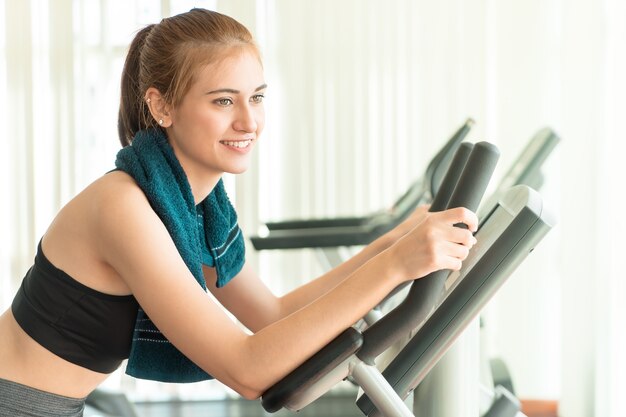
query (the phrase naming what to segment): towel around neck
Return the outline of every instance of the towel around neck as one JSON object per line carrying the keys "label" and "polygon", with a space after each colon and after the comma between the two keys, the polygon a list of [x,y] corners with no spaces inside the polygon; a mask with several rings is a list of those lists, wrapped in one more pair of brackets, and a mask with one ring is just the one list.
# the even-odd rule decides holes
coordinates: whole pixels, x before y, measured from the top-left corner
{"label": "towel around neck", "polygon": [[[245,258],[245,246],[235,210],[229,200],[221,179],[209,195],[196,206],[188,179],[164,133],[159,127],[138,132],[130,145],[125,147],[118,152],[115,164],[117,168],[131,175],[145,194],[151,206],[164,224],[181,256],[198,283],[206,291],[206,285],[202,269],[203,264],[216,268],[218,288],[224,286],[242,269]],[[134,377],[165,382],[194,382],[212,378],[186,357],[164,337],[141,308],[138,312],[126,373]]]}

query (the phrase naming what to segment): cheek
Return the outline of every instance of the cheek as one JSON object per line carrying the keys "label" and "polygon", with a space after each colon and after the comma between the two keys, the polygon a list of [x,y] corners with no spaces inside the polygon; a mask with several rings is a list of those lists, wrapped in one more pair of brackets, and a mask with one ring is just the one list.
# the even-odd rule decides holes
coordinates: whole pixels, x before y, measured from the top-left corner
{"label": "cheek", "polygon": [[218,115],[208,112],[198,112],[193,115],[193,119],[188,120],[189,125],[192,126],[196,133],[202,136],[220,136],[227,128],[229,123],[226,117],[221,117]]}
{"label": "cheek", "polygon": [[176,121],[188,127],[192,127],[195,125],[206,125],[213,122],[216,117],[212,113],[210,108],[205,103],[196,101],[190,101],[182,106],[176,114]]}

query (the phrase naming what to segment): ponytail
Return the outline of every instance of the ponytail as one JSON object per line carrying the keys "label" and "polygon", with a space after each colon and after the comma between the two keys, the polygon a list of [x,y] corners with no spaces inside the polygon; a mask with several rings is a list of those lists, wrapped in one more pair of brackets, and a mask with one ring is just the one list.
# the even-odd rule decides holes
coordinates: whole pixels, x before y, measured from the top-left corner
{"label": "ponytail", "polygon": [[140,57],[142,48],[146,39],[155,25],[151,24],[140,30],[132,41],[123,69],[121,81],[121,90],[120,105],[118,117],[118,133],[120,141],[123,147],[130,145],[133,137],[140,130],[144,129],[150,125],[152,118],[142,96],[142,91],[140,79],[141,61]]}

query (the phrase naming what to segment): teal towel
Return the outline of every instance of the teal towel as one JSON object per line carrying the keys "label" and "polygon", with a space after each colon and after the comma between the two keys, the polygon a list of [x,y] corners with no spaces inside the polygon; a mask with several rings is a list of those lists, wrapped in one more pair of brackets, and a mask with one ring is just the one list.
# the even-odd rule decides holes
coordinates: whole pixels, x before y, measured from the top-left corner
{"label": "teal towel", "polygon": [[[199,284],[206,292],[206,285],[202,271],[202,263],[216,268],[218,287],[222,287],[242,269],[245,256],[245,247],[241,231],[238,226],[236,213],[228,198],[221,179],[206,199],[196,206],[188,180],[165,135],[160,129],[150,129],[138,132],[130,145],[119,151],[115,163],[117,168],[131,175],[145,194],[154,210],[163,222],[187,266]],[[150,320],[143,310],[139,309],[126,373],[134,377],[165,382],[196,382],[212,378],[186,357],[167,340]]]}

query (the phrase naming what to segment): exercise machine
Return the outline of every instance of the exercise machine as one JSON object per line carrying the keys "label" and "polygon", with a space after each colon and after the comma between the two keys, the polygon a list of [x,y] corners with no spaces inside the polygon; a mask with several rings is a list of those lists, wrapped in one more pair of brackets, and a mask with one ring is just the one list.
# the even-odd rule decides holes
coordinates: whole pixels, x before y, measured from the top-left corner
{"label": "exercise machine", "polygon": [[[347,329],[332,342],[264,394],[262,403],[267,411],[275,411],[283,407],[294,410],[303,408],[344,378],[350,377],[365,391],[356,404],[366,415],[407,416],[413,415],[404,402],[406,397],[424,378],[466,326],[476,317],[479,311],[551,227],[551,220],[543,210],[540,196],[526,185],[511,188],[481,222],[477,235],[479,243],[472,250],[461,271],[454,273],[439,272],[435,277],[431,276],[415,281],[404,301],[384,317],[362,332],[354,328]],[[467,196],[457,196],[474,188],[467,184],[466,175],[484,168],[485,163],[476,163],[475,148],[449,202],[449,207],[462,205],[475,210],[477,206],[460,201]],[[396,341],[410,333],[415,334],[382,372],[375,366],[377,357]],[[437,208],[437,197],[431,208]],[[471,195],[482,194],[472,190]],[[484,174],[481,186],[485,186]]]}
{"label": "exercise machine", "polygon": [[[345,219],[301,220],[267,223],[269,233],[262,237],[253,238],[253,244],[258,250],[273,249],[309,248],[316,250],[323,267],[329,269],[348,259],[347,248],[340,245],[347,243],[343,234],[353,231],[358,235],[355,239],[358,244],[365,244],[377,237],[361,233],[359,226],[370,223],[377,214],[368,218]],[[544,184],[543,165],[561,139],[551,128],[546,127],[537,131],[531,138],[488,198],[483,201],[477,213],[479,219],[483,219],[505,194],[508,190],[517,185],[523,184],[538,191]],[[405,205],[408,211],[414,209],[417,205],[430,202],[438,189],[442,179],[442,173],[450,164],[452,154],[456,151],[474,122],[469,118],[431,161],[422,179],[416,181],[393,207],[402,207],[408,200],[413,202]],[[512,379],[504,362],[498,358],[489,358],[483,346],[481,350],[480,386],[481,398],[481,410],[488,410],[494,403],[493,397],[495,392],[499,393],[500,402],[509,401],[515,395]],[[399,288],[368,314],[355,326],[361,330],[372,324],[393,307],[403,293]],[[379,367],[385,367],[388,362],[407,341],[397,342],[393,348],[386,351],[378,360]],[[422,391],[429,391],[427,398],[432,398],[434,388],[425,388],[424,385],[445,385],[441,377],[432,375],[422,386]],[[308,238],[319,233],[324,235],[326,247],[316,248],[314,239]],[[399,222],[386,215],[389,230]],[[351,230],[332,226],[353,226]],[[479,333],[484,334],[482,319]],[[273,230],[281,230],[278,238]],[[379,216],[378,220],[384,220],[385,216]],[[416,401],[431,401],[417,398]],[[450,388],[439,388],[444,391]],[[385,209],[378,213],[385,213]]]}
{"label": "exercise machine", "polygon": [[[268,223],[269,234],[265,237],[257,237],[253,242],[258,250],[268,249],[311,248],[316,249],[324,266],[329,269],[345,260],[349,256],[341,255],[345,248],[340,246],[346,239],[333,240],[333,233],[337,231],[339,236],[347,230],[332,229],[332,225],[346,223],[341,219],[327,219],[325,220],[305,220]],[[479,219],[483,219],[504,195],[510,189],[516,185],[524,184],[538,191],[544,183],[542,169],[545,162],[561,139],[551,128],[545,127],[536,132],[499,182],[493,193],[483,201],[477,213]],[[408,207],[412,209],[419,204],[430,202],[438,189],[442,178],[441,172],[449,166],[451,157],[473,124],[469,118],[431,161],[422,179],[415,182],[399,201],[406,200],[406,196],[412,195],[418,198]],[[505,391],[514,395],[512,379],[504,362],[498,358],[489,359],[486,353],[482,348],[481,369],[481,391],[485,400],[481,401],[485,410],[487,404],[492,404],[492,391]],[[394,305],[400,292],[400,289],[385,299],[382,303],[369,313],[357,327],[362,330],[377,320]],[[322,248],[314,248],[314,241],[308,241],[307,237],[318,233],[318,227],[320,233],[324,233],[325,243],[330,246]],[[396,353],[390,348],[379,360],[380,367],[386,365],[389,357],[393,357]],[[281,241],[277,245],[271,230],[281,230]],[[361,235],[358,240],[362,245],[370,242]],[[398,342],[396,349],[402,348],[404,342]],[[480,332],[484,333],[481,320]],[[357,224],[366,224],[361,219]],[[403,206],[397,202],[394,206]]]}

